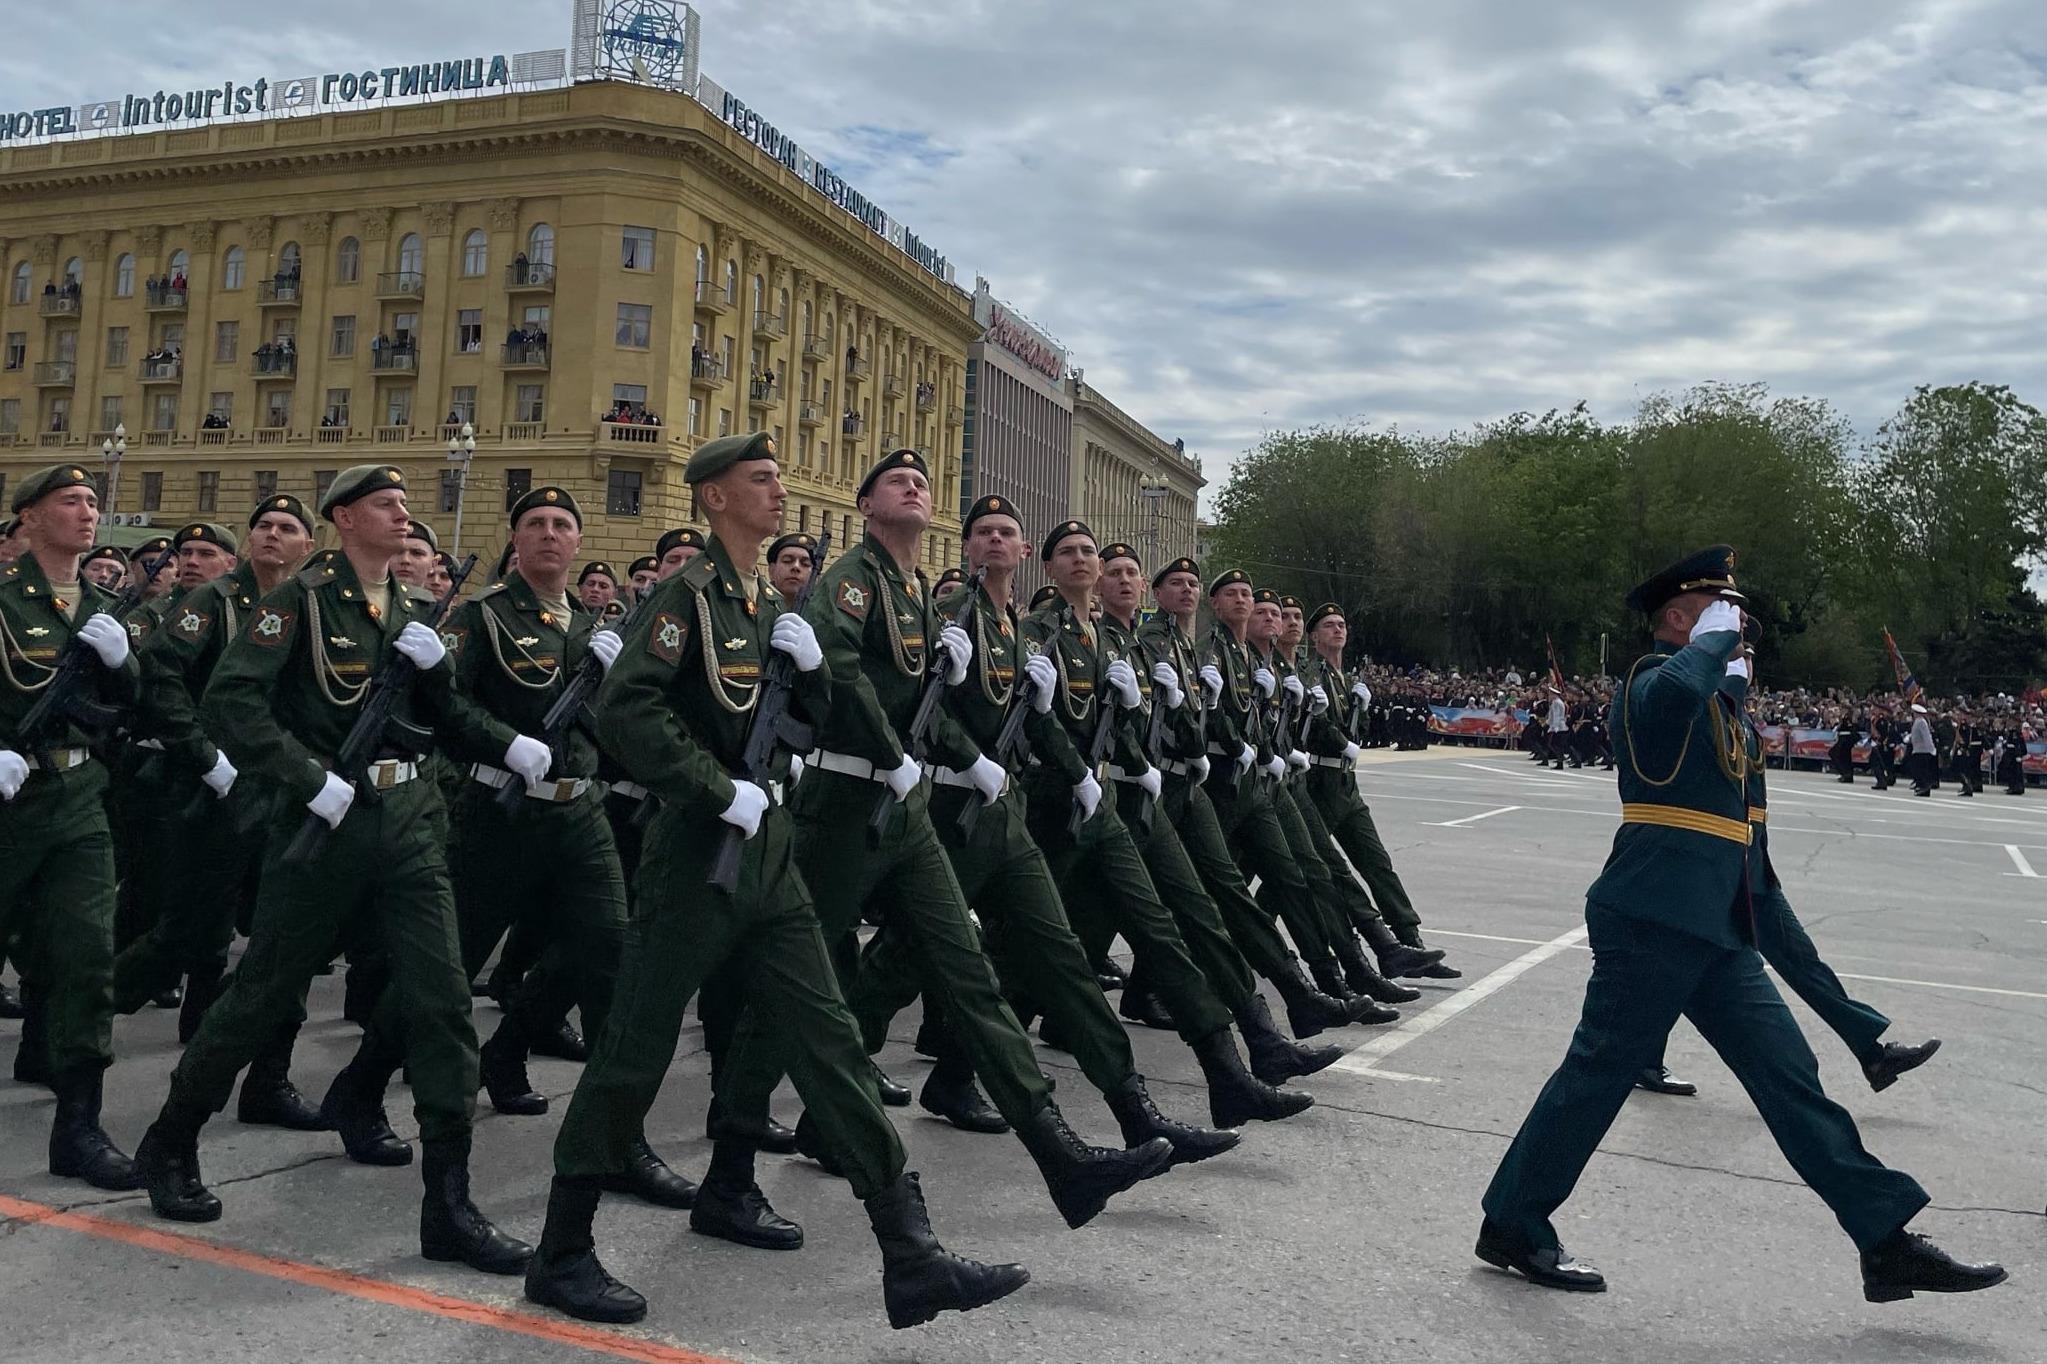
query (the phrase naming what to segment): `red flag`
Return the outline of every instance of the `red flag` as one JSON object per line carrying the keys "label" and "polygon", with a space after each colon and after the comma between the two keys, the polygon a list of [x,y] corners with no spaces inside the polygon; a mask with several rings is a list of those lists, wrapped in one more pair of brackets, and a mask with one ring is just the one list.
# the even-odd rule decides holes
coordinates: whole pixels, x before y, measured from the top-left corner
{"label": "red flag", "polygon": [[1904,701],[1909,704],[1920,701],[1923,696],[1923,690],[1910,671],[1890,631],[1886,627],[1883,632],[1885,645]]}
{"label": "red flag", "polygon": [[1550,683],[1560,694],[1564,688],[1564,679],[1553,642],[1547,632],[1545,637],[1550,666]]}

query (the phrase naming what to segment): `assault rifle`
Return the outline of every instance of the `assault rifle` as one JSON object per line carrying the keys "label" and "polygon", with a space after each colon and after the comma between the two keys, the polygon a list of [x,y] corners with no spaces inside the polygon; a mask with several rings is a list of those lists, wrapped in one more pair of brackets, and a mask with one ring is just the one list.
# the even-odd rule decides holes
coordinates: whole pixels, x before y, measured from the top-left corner
{"label": "assault rifle", "polygon": [[[907,757],[918,758],[945,689],[944,670],[940,667],[941,651],[935,641],[927,641],[927,674],[910,726],[903,739],[903,747]],[[870,846],[878,846],[898,802],[893,791],[884,786],[869,819],[868,838]],[[947,624],[963,628],[974,609],[986,571],[982,569],[976,571],[961,594],[962,602]]]}
{"label": "assault rifle", "polygon": [[[100,660],[90,647],[74,634],[66,643],[42,692],[19,726],[16,746],[40,768],[47,768],[51,751],[67,723],[76,725],[96,741],[105,737],[119,720],[119,711],[96,701],[86,694],[88,685],[100,667]],[[166,548],[146,564],[140,577],[123,590],[108,615],[122,624],[142,602],[149,586],[174,555],[175,549]]]}
{"label": "assault rifle", "polygon": [[[543,717],[538,738],[548,746],[551,755],[550,770],[561,770],[568,760],[568,735],[585,714],[589,702],[604,678],[606,670],[600,658],[593,652],[587,652],[580,661],[574,673]],[[516,778],[498,791],[495,799],[498,807],[507,814],[516,814],[522,807],[526,790],[524,782]],[[644,597],[614,624],[603,627],[623,637],[639,615],[648,597]]]}
{"label": "assault rifle", "polygon": [[[382,798],[364,779],[383,744],[397,705],[408,696],[421,670],[407,657],[400,653],[388,661],[370,683],[355,722],[336,754],[331,771],[354,787],[360,800],[373,803]],[[299,865],[319,854],[332,830],[325,819],[310,812],[284,851],[283,861]],[[446,593],[438,599],[420,623],[437,631],[451,609],[465,581],[477,565],[478,556],[472,553],[455,569]]]}
{"label": "assault rifle", "polygon": [[[792,656],[772,648],[763,670],[743,748],[741,766],[744,778],[766,792],[770,789],[773,763],[778,747],[785,745],[794,753],[811,749],[811,727],[796,720],[789,711],[797,671]],[[707,884],[730,893],[736,886],[746,836],[739,827],[727,824],[707,878]],[[813,551],[810,575],[786,609],[802,616],[821,576],[831,539],[828,528],[821,534]]]}
{"label": "assault rifle", "polygon": [[[1114,697],[1106,695],[1098,678],[1093,698],[1096,706],[1096,720],[1084,758],[1090,775],[1098,773],[1113,743],[1116,714],[1116,703]],[[1068,818],[1067,837],[1077,839],[1089,813],[1077,795]],[[1111,793],[1104,791],[1100,798],[1105,801],[1112,799]],[[1069,616],[1073,609],[1068,606]]]}

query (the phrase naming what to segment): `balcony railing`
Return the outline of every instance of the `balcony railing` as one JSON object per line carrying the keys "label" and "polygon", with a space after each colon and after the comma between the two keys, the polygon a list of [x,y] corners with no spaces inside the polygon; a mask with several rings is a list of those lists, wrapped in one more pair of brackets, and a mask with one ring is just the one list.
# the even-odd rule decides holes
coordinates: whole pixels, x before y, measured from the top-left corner
{"label": "balcony railing", "polygon": [[916,396],[915,405],[915,410],[921,414],[932,412],[936,406],[936,390],[928,386],[920,386]]}
{"label": "balcony railing", "polygon": [[188,306],[188,291],[186,287],[176,287],[169,285],[154,285],[145,290],[145,311],[152,313],[181,313],[186,311]]}
{"label": "balcony railing", "polygon": [[861,381],[870,378],[872,373],[871,361],[856,354],[849,356],[846,368],[847,379],[851,381]]}
{"label": "balcony railing", "polygon": [[259,427],[255,434],[257,444],[262,445],[286,444],[292,435],[286,424],[281,423],[275,426]]}
{"label": "balcony railing", "polygon": [[68,433],[61,428],[40,433],[37,438],[37,444],[39,448],[61,448],[69,443],[70,437]]}
{"label": "balcony railing", "polygon": [[728,377],[724,364],[717,356],[699,355],[692,359],[691,381],[693,386],[709,390],[722,388]]}
{"label": "balcony railing", "polygon": [[373,435],[374,442],[378,444],[394,444],[403,443],[411,437],[410,425],[381,425],[374,428]]}
{"label": "balcony railing", "polygon": [[831,341],[827,338],[813,334],[805,338],[802,350],[803,358],[807,360],[827,360],[831,358],[833,346]]}
{"label": "balcony railing", "polygon": [[889,374],[882,379],[882,391],[885,397],[892,399],[900,399],[905,395],[906,389],[905,380],[898,374]]}
{"label": "balcony railing", "polygon": [[143,443],[146,448],[165,448],[173,446],[177,439],[177,434],[172,428],[146,430],[143,434]]}
{"label": "balcony railing", "polygon": [[862,417],[849,414],[841,418],[842,434],[846,439],[859,439],[865,435],[865,423]]}
{"label": "balcony railing", "polygon": [[409,346],[405,347],[388,346],[373,349],[371,369],[376,372],[396,372],[409,373],[417,371],[417,350]]}
{"label": "balcony railing", "polygon": [[315,443],[326,444],[342,444],[346,442],[349,433],[345,426],[330,426],[316,428],[314,435]]}
{"label": "balcony railing", "polygon": [[732,294],[726,287],[707,281],[698,281],[696,288],[696,303],[698,310],[718,315],[731,311],[734,305]]}
{"label": "balcony railing", "polygon": [[210,429],[201,429],[197,434],[197,443],[202,446],[222,446],[228,444],[233,435],[232,428],[223,426]]}
{"label": "balcony railing", "polygon": [[900,431],[889,431],[884,434],[881,444],[882,451],[893,451],[903,448],[905,444],[904,437]]}
{"label": "balcony railing", "polygon": [[273,278],[259,282],[258,291],[259,307],[297,307],[301,299],[301,280],[297,277],[287,277],[280,279]]}
{"label": "balcony railing", "polygon": [[508,423],[505,429],[505,440],[509,442],[539,440],[543,434],[544,424],[538,421]]}
{"label": "balcony railing", "polygon": [[34,382],[37,386],[50,387],[70,387],[75,384],[76,366],[75,361],[46,361],[36,363],[34,370]]}
{"label": "balcony railing", "polygon": [[508,370],[547,370],[550,366],[550,349],[548,343],[526,342],[517,344],[507,343],[502,347],[501,366]]}
{"label": "balcony railing", "polygon": [[49,293],[41,296],[39,311],[43,317],[77,317],[81,310],[81,298],[76,295],[64,293]]}
{"label": "balcony railing", "polygon": [[548,262],[515,262],[506,267],[506,289],[512,293],[553,293],[555,284],[555,266]]}
{"label": "balcony railing", "polygon": [[182,379],[182,357],[172,357],[160,359],[144,359],[141,363],[141,380],[146,385],[179,384]]}
{"label": "balcony railing", "polygon": [[632,423],[604,422],[600,423],[606,434],[606,440],[611,443],[644,444],[658,444],[664,439],[665,427]]}
{"label": "balcony railing", "polygon": [[823,425],[826,419],[825,410],[820,403],[805,401],[799,405],[798,421],[802,426],[814,428]]}
{"label": "balcony railing", "polygon": [[771,408],[780,401],[782,390],[779,380],[756,378],[749,383],[749,403],[751,407],[759,409]]}
{"label": "balcony railing", "polygon": [[424,274],[416,271],[399,271],[378,274],[376,292],[378,298],[391,299],[424,299]]}
{"label": "balcony railing", "polygon": [[963,408],[958,405],[948,405],[946,416],[946,422],[949,427],[960,427],[963,423],[964,413]]}
{"label": "balcony railing", "polygon": [[787,334],[786,320],[782,315],[765,311],[757,311],[754,320],[754,332],[757,337],[768,339],[783,339]]}
{"label": "balcony railing", "polygon": [[290,377],[296,374],[297,354],[295,350],[290,352],[271,351],[267,354],[259,352],[251,356],[252,373],[258,376]]}

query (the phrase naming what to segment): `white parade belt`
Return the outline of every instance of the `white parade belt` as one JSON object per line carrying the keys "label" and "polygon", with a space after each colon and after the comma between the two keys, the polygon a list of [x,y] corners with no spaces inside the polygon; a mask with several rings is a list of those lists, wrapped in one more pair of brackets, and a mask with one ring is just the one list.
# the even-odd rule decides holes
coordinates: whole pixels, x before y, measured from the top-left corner
{"label": "white parade belt", "polygon": [[[590,778],[558,779],[527,785],[525,793],[528,798],[555,803],[565,803],[577,799],[595,784]],[[502,789],[516,783],[524,783],[524,779],[515,774],[479,763],[472,766],[471,774],[476,781],[494,789]]]}

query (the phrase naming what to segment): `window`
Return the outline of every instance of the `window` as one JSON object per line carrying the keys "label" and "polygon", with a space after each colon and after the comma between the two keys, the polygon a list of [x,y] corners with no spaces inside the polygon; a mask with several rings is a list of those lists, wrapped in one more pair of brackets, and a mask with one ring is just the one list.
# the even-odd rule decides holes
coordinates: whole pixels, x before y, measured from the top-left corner
{"label": "window", "polygon": [[608,471],[606,506],[607,515],[639,516],[641,512],[642,475],[639,471],[614,468]]}
{"label": "window", "polygon": [[394,340],[401,344],[412,344],[416,342],[418,327],[418,314],[406,312],[394,315],[392,331]]}
{"label": "window", "polygon": [[273,343],[288,340],[295,340],[296,334],[296,319],[291,317],[273,318],[270,338]]}
{"label": "window", "polygon": [[361,246],[357,238],[350,236],[342,239],[337,251],[336,264],[336,283],[347,284],[359,281],[361,270]]}
{"label": "window", "polygon": [[232,417],[232,402],[233,396],[231,392],[215,392],[210,395],[209,404],[209,415],[218,418],[222,424],[230,424]]}
{"label": "window", "polygon": [[133,255],[124,253],[117,261],[114,282],[114,296],[118,298],[133,297],[135,284],[135,263]]}
{"label": "window", "polygon": [[223,321],[216,323],[216,336],[215,359],[220,362],[233,362],[238,358],[239,336],[239,323],[234,321]]}
{"label": "window", "polygon": [[614,384],[612,390],[614,403],[624,403],[630,405],[644,405],[648,391],[645,385]]}
{"label": "window", "polygon": [[466,277],[481,276],[487,272],[488,250],[487,236],[481,229],[469,232],[464,240],[462,256],[462,274]]}
{"label": "window", "polygon": [[720,409],[718,413],[718,435],[722,437],[731,434],[732,420],[732,414],[730,409]]}
{"label": "window", "polygon": [[15,399],[0,400],[0,434],[18,434],[20,425],[20,400]]}
{"label": "window", "polygon": [[164,474],[158,470],[142,473],[141,480],[141,509],[147,513],[161,510]]}
{"label": "window", "polygon": [[280,252],[278,275],[281,280],[295,283],[301,276],[301,250],[297,241],[287,242]]}
{"label": "window", "polygon": [[187,252],[181,248],[173,252],[169,264],[169,274],[173,282],[183,288],[189,277],[189,257]]}
{"label": "window", "polygon": [[55,333],[55,359],[60,362],[75,363],[77,354],[77,330],[73,328]]}
{"label": "window", "polygon": [[688,415],[687,432],[692,435],[702,435],[702,407],[701,400],[693,396],[688,400]]}
{"label": "window", "polygon": [[654,268],[654,232],[651,228],[627,226],[623,229],[621,265],[625,270],[650,271]]}
{"label": "window", "polygon": [[11,278],[9,300],[11,304],[27,304],[30,299],[32,268],[29,262],[23,261],[18,264]]}
{"label": "window", "polygon": [[157,431],[171,431],[175,429],[178,415],[179,398],[175,392],[154,394],[152,402],[149,429]]}
{"label": "window", "polygon": [[356,318],[352,315],[337,315],[332,318],[332,325],[330,341],[330,355],[336,357],[345,357],[352,356],[355,348],[356,326]]}
{"label": "window", "polygon": [[752,279],[752,308],[756,317],[766,311],[766,301],[767,297],[764,276],[757,274]]}
{"label": "window", "polygon": [[445,468],[440,471],[438,507],[439,513],[448,514],[456,512],[460,504],[462,470],[454,468]]}
{"label": "window", "polygon": [[106,365],[110,368],[123,366],[127,363],[129,329],[125,327],[111,327],[107,330],[106,353]]}
{"label": "window", "polygon": [[233,246],[227,250],[223,263],[222,288],[226,290],[236,290],[243,287],[246,262],[245,253],[241,247]]}
{"label": "window", "polygon": [[22,332],[6,333],[4,356],[4,369],[9,370],[18,370],[23,368],[25,363],[25,346],[26,334]]}
{"label": "window", "polygon": [[336,470],[316,470],[314,474],[315,482],[315,493],[314,506],[323,502],[337,474]]}
{"label": "window", "polygon": [[254,502],[259,505],[277,494],[279,477],[276,470],[257,470],[253,476]]}
{"label": "window", "polygon": [[69,397],[56,397],[51,399],[49,406],[50,419],[46,429],[51,432],[69,432],[70,401]]}
{"label": "window", "polygon": [[728,300],[736,302],[738,295],[737,285],[738,279],[737,271],[738,267],[735,261],[729,260],[725,262],[724,275],[724,286]]}
{"label": "window", "polygon": [[532,468],[506,468],[505,473],[505,510],[508,514],[512,507],[532,489]]}
{"label": "window", "polygon": [[529,232],[526,253],[530,264],[538,265],[552,265],[554,261],[555,231],[549,224],[541,223],[534,226]]}
{"label": "window", "polygon": [[288,388],[273,388],[266,392],[263,425],[272,429],[289,427],[290,421],[292,390]]}
{"label": "window", "polygon": [[350,390],[345,388],[327,390],[323,416],[323,424],[329,427],[347,428],[350,420]]}
{"label": "window", "polygon": [[398,269],[400,273],[417,275],[423,272],[423,247],[420,237],[416,234],[407,234],[400,242],[398,261]]}
{"label": "window", "polygon": [[799,514],[799,522],[798,529],[799,533],[808,533],[809,529],[810,514],[808,506],[799,504],[798,510]]}
{"label": "window", "polygon": [[406,427],[411,425],[413,389],[409,386],[392,387],[386,394],[385,425],[391,427]]}
{"label": "window", "polygon": [[167,351],[178,351],[182,348],[184,327],[182,323],[166,323],[161,326],[159,341],[160,348]]}
{"label": "window", "polygon": [[646,348],[650,345],[651,325],[651,305],[620,303],[617,310],[616,344],[622,347]]}
{"label": "window", "polygon": [[123,424],[123,399],[117,395],[101,397],[99,430],[110,431]]}
{"label": "window", "polygon": [[542,304],[524,307],[521,320],[523,326],[543,330],[547,329],[551,321],[551,306]]}
{"label": "window", "polygon": [[524,423],[538,423],[544,421],[544,386],[535,384],[517,386],[515,393],[515,420]]}
{"label": "window", "polygon": [[64,278],[69,283],[82,285],[83,275],[82,261],[75,257],[68,260],[64,269]]}
{"label": "window", "polygon": [[476,416],[477,388],[472,386],[458,386],[450,389],[449,424],[474,423]]}
{"label": "window", "polygon": [[482,311],[478,309],[463,309],[458,311],[457,342],[458,352],[468,354],[479,353],[482,348]]}
{"label": "window", "polygon": [[219,471],[199,471],[198,476],[197,510],[202,513],[212,513],[218,511],[218,500],[220,477]]}

